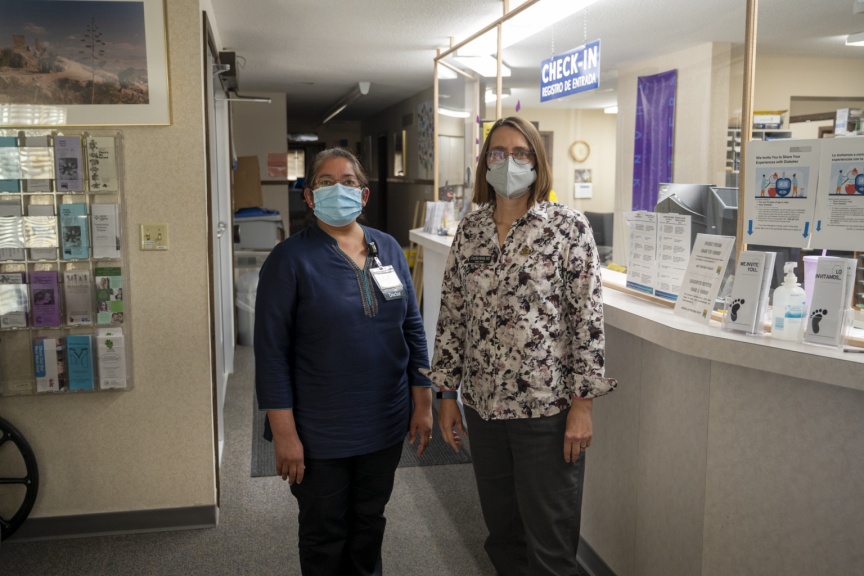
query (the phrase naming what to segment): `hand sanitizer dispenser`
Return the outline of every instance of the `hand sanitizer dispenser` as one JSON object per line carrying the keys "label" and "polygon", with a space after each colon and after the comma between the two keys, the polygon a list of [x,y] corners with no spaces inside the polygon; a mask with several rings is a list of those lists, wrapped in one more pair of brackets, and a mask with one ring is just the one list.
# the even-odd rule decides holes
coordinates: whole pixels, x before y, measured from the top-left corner
{"label": "hand sanitizer dispenser", "polygon": [[806,311],[806,297],[805,292],[798,282],[793,270],[797,267],[797,262],[787,262],[784,267],[786,274],[783,284],[775,290],[774,295],[772,330],[772,338],[794,341],[798,339]]}

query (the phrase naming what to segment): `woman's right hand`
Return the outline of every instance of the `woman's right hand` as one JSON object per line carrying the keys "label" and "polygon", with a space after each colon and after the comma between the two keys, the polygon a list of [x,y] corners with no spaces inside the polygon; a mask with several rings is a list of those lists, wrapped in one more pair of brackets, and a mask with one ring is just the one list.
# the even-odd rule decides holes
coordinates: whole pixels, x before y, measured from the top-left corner
{"label": "woman's right hand", "polygon": [[[440,402],[439,416],[438,423],[443,436],[446,442],[458,453],[462,443],[460,434],[467,436],[461,414],[456,400],[452,399],[442,399]],[[454,427],[458,429],[459,434],[454,432]]]}
{"label": "woman's right hand", "polygon": [[281,437],[274,437],[275,447],[275,455],[277,474],[281,476],[283,480],[288,480],[289,484],[301,484],[304,474],[305,468],[303,446],[298,436],[295,434]]}

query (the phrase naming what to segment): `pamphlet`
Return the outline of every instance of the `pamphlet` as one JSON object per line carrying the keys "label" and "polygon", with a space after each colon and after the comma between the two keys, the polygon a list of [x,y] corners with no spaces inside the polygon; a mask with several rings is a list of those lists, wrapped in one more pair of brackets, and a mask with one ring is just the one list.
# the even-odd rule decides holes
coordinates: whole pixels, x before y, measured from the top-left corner
{"label": "pamphlet", "polygon": [[20,183],[19,181],[21,177],[19,155],[17,145],[18,140],[17,137],[4,137],[0,136],[0,192],[16,192],[20,191]]}
{"label": "pamphlet", "polygon": [[121,267],[111,267],[109,268],[95,268],[96,284],[97,318],[97,324],[121,324],[123,320],[123,293]]}
{"label": "pamphlet", "polygon": [[29,204],[28,209],[28,216],[25,220],[26,245],[30,249],[31,259],[35,261],[42,260],[56,260],[57,256],[58,237],[56,227],[57,223],[53,204]]}
{"label": "pamphlet", "polygon": [[93,324],[91,274],[89,270],[65,270],[64,275],[64,288],[66,308],[66,317],[68,325],[89,325]]}
{"label": "pamphlet", "polygon": [[691,216],[667,213],[659,213],[657,226],[657,278],[655,295],[671,300],[677,300],[686,270],[690,255],[691,223]]}
{"label": "pamphlet", "polygon": [[84,191],[82,155],[82,142],[80,136],[54,136],[56,167],[56,178],[57,190],[61,192],[72,191]]}
{"label": "pamphlet", "polygon": [[753,141],[746,143],[746,173],[744,215],[744,239],[746,243],[791,247],[807,248],[814,229],[814,216],[819,169],[821,140],[785,140]]}
{"label": "pamphlet", "polygon": [[58,277],[56,271],[39,271],[30,273],[33,311],[33,327],[61,326],[58,286]]}
{"label": "pamphlet", "polygon": [[12,201],[0,201],[0,260],[25,260],[24,248],[25,238],[24,223],[22,215],[20,202],[17,200]]}
{"label": "pamphlet", "polygon": [[91,335],[70,335],[66,337],[66,342],[68,361],[69,385],[70,390],[94,390],[94,374],[92,356],[93,349]]}
{"label": "pamphlet", "polygon": [[117,204],[91,204],[91,214],[93,241],[93,257],[115,259],[120,258],[119,212]]}
{"label": "pamphlet", "polygon": [[62,338],[48,338],[40,337],[33,340],[34,356],[34,363],[37,386],[37,392],[56,392],[66,389],[65,356],[65,351]]}
{"label": "pamphlet", "polygon": [[125,342],[122,330],[118,327],[99,329],[96,339],[97,343],[97,353],[99,372],[99,385],[100,389],[113,388],[126,388]]}
{"label": "pamphlet", "polygon": [[89,189],[93,192],[109,192],[118,190],[118,184],[115,148],[115,138],[110,137],[89,137],[87,143],[87,156],[89,171]]}
{"label": "pamphlet", "polygon": [[24,147],[19,148],[20,167],[22,179],[29,180],[50,180],[55,178],[54,165],[54,148],[28,145]]}
{"label": "pamphlet", "polygon": [[60,205],[61,228],[63,252],[63,259],[87,259],[89,255],[89,242],[87,205],[82,203]]}
{"label": "pamphlet", "polygon": [[657,278],[656,251],[657,245],[657,214],[645,211],[637,211],[635,212],[624,212],[624,218],[629,230],[629,245],[626,286],[630,288],[649,295],[653,295],[655,291]]}
{"label": "pamphlet", "polygon": [[28,299],[27,286],[25,282],[25,273],[21,272],[13,273],[0,273],[0,328],[20,328],[27,327]]}
{"label": "pamphlet", "polygon": [[864,138],[837,138],[823,140],[818,192],[816,200],[816,223],[812,243],[813,248],[864,251]]}
{"label": "pamphlet", "polygon": [[675,314],[705,325],[709,324],[714,306],[722,284],[726,267],[735,241],[734,237],[698,234],[694,244],[680,293],[674,309]]}
{"label": "pamphlet", "polygon": [[839,346],[843,324],[844,313],[851,305],[857,259],[819,257],[817,265],[810,310],[807,320],[804,341],[827,346]]}
{"label": "pamphlet", "polygon": [[761,332],[763,328],[759,323],[764,321],[767,304],[765,300],[768,296],[776,256],[775,252],[741,251],[735,272],[735,277],[731,297],[732,301],[725,320],[724,328],[750,333]]}

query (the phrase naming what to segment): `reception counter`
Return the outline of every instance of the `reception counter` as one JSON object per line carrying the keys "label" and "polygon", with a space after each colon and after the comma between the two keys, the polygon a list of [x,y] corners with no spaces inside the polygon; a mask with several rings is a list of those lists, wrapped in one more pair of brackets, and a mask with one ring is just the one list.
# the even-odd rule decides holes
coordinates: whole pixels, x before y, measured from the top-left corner
{"label": "reception counter", "polygon": [[[674,316],[671,309],[613,289],[624,275],[604,270],[604,311],[607,343],[606,374],[619,380],[618,390],[594,402],[594,440],[587,454],[581,536],[589,546],[580,546],[580,553],[598,574],[674,576],[860,574],[864,559],[864,354],[846,354],[828,349],[721,331],[716,321],[706,327]],[[424,322],[430,343],[434,340],[445,261],[452,239],[411,231],[411,239],[424,247]]]}

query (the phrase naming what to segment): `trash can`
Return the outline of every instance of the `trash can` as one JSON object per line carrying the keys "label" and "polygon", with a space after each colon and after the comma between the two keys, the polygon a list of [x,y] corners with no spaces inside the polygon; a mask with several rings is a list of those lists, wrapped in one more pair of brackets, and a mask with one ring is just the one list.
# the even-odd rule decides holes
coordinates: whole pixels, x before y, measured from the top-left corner
{"label": "trash can", "polygon": [[253,340],[255,317],[255,306],[259,275],[259,271],[256,270],[242,275],[237,282],[235,303],[237,308],[238,341],[238,345],[253,346]]}

